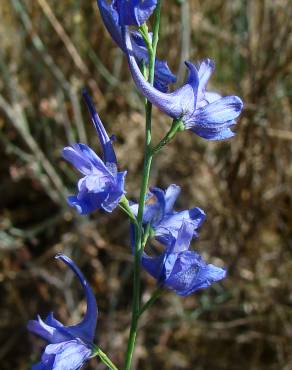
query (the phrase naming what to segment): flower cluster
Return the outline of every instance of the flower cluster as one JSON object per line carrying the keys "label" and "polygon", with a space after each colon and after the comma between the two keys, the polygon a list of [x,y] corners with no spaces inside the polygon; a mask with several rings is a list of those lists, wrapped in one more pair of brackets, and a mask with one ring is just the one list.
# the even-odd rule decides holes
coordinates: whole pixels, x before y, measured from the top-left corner
{"label": "flower cluster", "polygon": [[[84,90],[83,95],[102,149],[102,159],[85,143],[76,143],[64,148],[61,155],[83,175],[77,183],[77,193],[68,197],[68,203],[84,216],[100,209],[111,213],[118,205],[129,216],[131,223],[131,238],[132,252],[135,258],[135,268],[142,266],[157,282],[158,289],[166,288],[181,296],[186,296],[225,278],[226,270],[208,263],[196,252],[190,249],[191,240],[198,238],[199,229],[206,217],[205,212],[197,207],[180,211],[174,210],[174,205],[181,191],[179,186],[172,184],[164,190],[157,187],[150,187],[147,194],[147,189],[149,174],[143,173],[146,185],[141,192],[139,203],[128,201],[125,195],[125,181],[126,171],[119,172],[113,144],[115,137],[108,135],[88,93]],[[145,154],[152,157],[180,131],[187,128],[205,140],[222,140],[234,136],[233,127],[244,105],[238,96],[222,96],[215,92],[207,91],[207,84],[215,68],[214,62],[208,58],[197,63],[185,62],[189,72],[187,80],[184,85],[169,93],[170,85],[176,82],[176,77],[170,70],[166,62],[155,59],[155,36],[148,32],[146,22],[160,4],[160,0],[96,0],[105,26],[113,40],[126,56],[131,74],[136,87],[148,101],[173,120],[169,133],[154,147],[149,146]],[[71,268],[81,283],[87,299],[87,311],[84,318],[78,325],[64,326],[50,314],[44,321],[40,318],[30,321],[28,325],[29,330],[40,336],[49,343],[46,347],[39,363],[33,366],[33,370],[79,370],[91,356],[99,355],[103,362],[113,370],[117,369],[106,356],[93,343],[97,317],[97,307],[93,292],[81,272],[71,259],[63,255],[56,256]],[[148,240],[152,243],[154,239],[161,244],[162,251],[150,256],[144,248]],[[131,353],[125,369],[130,369]],[[149,72],[152,68],[152,79],[147,76],[147,67]],[[133,344],[127,347],[134,349]],[[130,340],[136,336],[130,335]]]}

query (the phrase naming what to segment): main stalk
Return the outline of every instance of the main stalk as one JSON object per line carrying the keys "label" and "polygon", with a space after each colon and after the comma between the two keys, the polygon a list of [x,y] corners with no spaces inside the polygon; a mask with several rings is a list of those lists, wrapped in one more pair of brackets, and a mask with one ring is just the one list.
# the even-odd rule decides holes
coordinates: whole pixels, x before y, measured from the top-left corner
{"label": "main stalk", "polygon": [[[146,100],[145,103],[145,136],[144,159],[143,170],[140,193],[137,220],[137,224],[134,228],[135,232],[134,259],[133,293],[131,325],[125,362],[124,370],[130,370],[136,341],[138,327],[138,323],[140,315],[140,267],[142,247],[143,227],[143,217],[145,200],[149,181],[153,152],[152,154],[151,139],[152,113],[152,104]],[[160,22],[161,0],[159,0],[155,12],[155,17],[153,31],[152,45],[148,45],[149,63],[149,76],[148,81],[153,85],[154,81],[155,65],[156,54],[158,39]],[[148,38],[148,30],[146,36]]]}

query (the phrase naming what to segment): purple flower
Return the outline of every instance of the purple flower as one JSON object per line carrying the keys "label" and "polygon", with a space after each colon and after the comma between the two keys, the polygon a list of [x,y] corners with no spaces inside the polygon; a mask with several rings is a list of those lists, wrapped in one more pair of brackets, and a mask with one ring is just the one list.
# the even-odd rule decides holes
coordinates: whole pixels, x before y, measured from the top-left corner
{"label": "purple flower", "polygon": [[151,15],[155,9],[157,5],[157,0],[113,0],[112,3],[113,7],[117,10],[118,14],[123,14],[123,19],[122,24],[136,26],[140,26],[147,21],[147,20]]}
{"label": "purple flower", "polygon": [[209,59],[205,59],[197,66],[189,62],[184,62],[189,70],[189,75],[186,84],[171,93],[161,92],[146,81],[139,68],[136,61],[134,48],[127,28],[123,26],[123,32],[130,70],[134,81],[138,89],[152,104],[156,106],[162,111],[174,119],[182,121],[186,129],[189,129],[201,137],[210,140],[224,140],[235,135],[230,128],[236,123],[235,119],[240,115],[243,107],[243,102],[239,97],[235,96],[222,97],[216,93],[206,91],[206,85],[214,69],[214,62]]}
{"label": "purple flower", "polygon": [[189,250],[190,243],[193,236],[193,224],[184,221],[178,233],[177,238],[171,238],[168,243],[164,245],[164,250],[159,256],[150,256],[143,252],[142,259],[142,265],[157,281],[159,286],[167,288],[182,296],[186,296],[198,290],[209,287],[213,283],[225,278],[226,274],[226,270],[211,264],[207,264],[198,253]]}
{"label": "purple flower", "polygon": [[[109,4],[107,0],[97,0],[97,2],[104,24],[112,38],[120,49],[126,54],[126,50],[122,36],[121,28],[119,20],[118,3],[121,3],[116,0],[111,1]],[[140,25],[141,19],[143,24],[153,11],[156,5],[157,1],[138,1],[126,1],[124,5],[128,11],[124,13],[127,24],[134,22],[133,24]],[[155,60],[155,67],[154,86],[159,90],[165,92],[168,90],[168,84],[176,82],[176,77],[170,70],[166,61]],[[148,62],[148,52],[144,41],[141,35],[138,32],[131,30],[131,36],[133,48],[133,54],[136,60],[140,65],[143,61],[146,65]],[[151,35],[149,32],[149,36],[151,39]]]}
{"label": "purple flower", "polygon": [[39,315],[37,320],[30,320],[28,323],[28,329],[41,337],[49,343],[46,347],[42,355],[40,362],[32,367],[32,370],[78,370],[92,356],[93,342],[97,320],[97,304],[92,290],[88,283],[79,269],[71,259],[61,254],[54,257],[62,260],[75,274],[83,287],[87,302],[87,311],[82,321],[76,325],[70,326],[65,326],[55,318],[51,312],[43,322]]}
{"label": "purple flower", "polygon": [[[154,231],[156,238],[162,242],[166,242],[170,238],[177,238],[178,233],[184,221],[193,226],[193,237],[197,237],[198,235],[196,231],[201,225],[205,219],[205,212],[201,209],[197,207],[191,209],[178,212],[174,211],[173,208],[175,202],[181,191],[180,187],[172,183],[165,191],[159,188],[151,188],[146,197],[145,208],[144,206],[143,223],[145,224],[149,223]],[[133,213],[137,216],[138,210],[138,204],[132,204],[131,207]]]}
{"label": "purple flower", "polygon": [[124,187],[124,182],[126,171],[122,172],[117,172],[117,162],[112,143],[113,137],[109,138],[88,94],[85,90],[83,94],[91,115],[92,120],[98,134],[103,151],[103,160],[99,158],[91,148],[84,144],[77,143],[63,149],[62,154],[64,158],[68,161],[85,176],[78,181],[78,195],[68,197],[68,202],[71,206],[75,207],[80,214],[88,214],[97,209],[103,209],[110,213],[118,204],[121,198],[125,192]]}

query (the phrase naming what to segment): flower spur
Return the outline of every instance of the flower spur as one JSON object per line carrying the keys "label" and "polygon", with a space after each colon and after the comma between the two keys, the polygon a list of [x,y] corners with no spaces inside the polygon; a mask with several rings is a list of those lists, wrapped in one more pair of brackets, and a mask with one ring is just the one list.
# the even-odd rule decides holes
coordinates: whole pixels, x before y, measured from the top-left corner
{"label": "flower spur", "polygon": [[79,370],[87,360],[91,357],[93,349],[93,341],[95,333],[98,313],[96,301],[92,290],[82,273],[72,260],[63,254],[59,254],[55,258],[62,260],[74,273],[79,280],[83,288],[86,297],[87,305],[86,314],[81,322],[72,326],[65,326],[55,318],[51,312],[43,322],[39,315],[37,320],[30,320],[28,323],[28,329],[41,337],[49,343],[46,347],[42,355],[41,360],[38,364],[33,365],[32,370]]}

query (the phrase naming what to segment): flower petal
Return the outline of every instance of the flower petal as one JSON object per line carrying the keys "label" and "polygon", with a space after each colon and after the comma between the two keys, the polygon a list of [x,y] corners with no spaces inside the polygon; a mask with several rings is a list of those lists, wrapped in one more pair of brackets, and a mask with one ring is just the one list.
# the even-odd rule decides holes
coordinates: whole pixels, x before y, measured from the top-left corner
{"label": "flower petal", "polygon": [[165,256],[163,253],[158,256],[154,257],[148,256],[144,251],[141,259],[141,263],[144,269],[152,276],[156,279],[159,280],[160,276],[161,276],[162,270],[164,267],[164,262]]}
{"label": "flower petal", "polygon": [[125,184],[125,177],[127,173],[127,171],[123,171],[125,172],[121,172],[117,173],[117,180],[114,186],[111,186],[111,190],[109,191],[107,196],[103,202],[102,202],[101,206],[104,210],[108,212],[112,212],[117,206],[121,198],[125,192],[124,188]]}
{"label": "flower petal", "polygon": [[[165,201],[163,189],[152,187],[146,196],[144,209],[143,216],[143,224],[151,223],[152,225],[156,224],[160,222],[164,215]],[[134,203],[129,206],[136,217],[137,217],[139,204]]]}
{"label": "flower petal", "polygon": [[175,255],[176,259],[172,270],[172,274],[165,280],[164,285],[168,288],[175,291],[178,294],[183,296],[186,295],[190,288],[192,281],[195,280],[199,270],[204,262],[200,255],[194,252],[190,251],[183,251],[183,252]]}
{"label": "flower petal", "polygon": [[61,322],[54,318],[53,312],[50,312],[46,318],[45,321],[46,324],[55,328],[63,327],[64,326]]}
{"label": "flower petal", "polygon": [[54,334],[56,330],[55,328],[49,325],[42,320],[38,314],[37,319],[38,320],[29,320],[28,324],[27,325],[27,329],[34,333],[34,334],[38,335],[48,342],[51,342]]}
{"label": "flower petal", "polygon": [[152,219],[147,222],[151,222],[155,227],[155,225],[160,223],[163,218],[165,214],[165,204],[166,206],[165,200],[165,196],[164,191],[159,188],[155,187],[151,187],[150,192],[155,196],[156,200],[157,201],[153,204],[148,205],[149,209],[152,205],[153,206],[153,210],[156,210],[153,213]]}
{"label": "flower petal", "polygon": [[96,210],[101,208],[102,203],[107,196],[107,192],[103,191],[105,192],[94,193],[86,192],[79,193],[78,196],[68,196],[67,201],[70,206],[75,208],[79,214],[83,215],[87,215]]}
{"label": "flower petal", "polygon": [[220,99],[221,97],[222,96],[218,93],[214,92],[208,92],[206,91],[204,95],[205,95],[204,97],[208,104],[212,103]]}
{"label": "flower petal", "polygon": [[99,8],[102,19],[107,30],[117,45],[125,52],[125,50],[124,43],[122,38],[121,29],[119,25],[119,16],[117,10],[113,7],[113,2],[109,3],[108,4],[108,0],[97,0],[97,4]]}
{"label": "flower petal", "polygon": [[[226,127],[216,129],[214,128],[205,128],[198,127],[190,129],[199,136],[205,139],[212,141],[223,140],[228,139],[236,135],[235,134],[230,128],[224,128]],[[234,124],[234,121],[232,121],[232,124]]]}
{"label": "flower petal", "polygon": [[172,211],[174,204],[179,195],[181,191],[181,188],[178,186],[174,184],[172,184],[166,189],[165,194],[165,213],[168,213]]}
{"label": "flower petal", "polygon": [[122,19],[120,19],[120,25],[127,25],[140,26],[147,21],[147,20],[151,15],[157,5],[157,0],[129,0],[125,1],[115,0],[113,2],[114,6],[117,10],[119,15]]}
{"label": "flower petal", "polygon": [[198,253],[191,251],[184,251],[178,254],[171,274],[165,282],[165,286],[174,291],[179,295],[186,296],[200,289],[207,288],[213,283],[223,279],[226,275],[225,269],[220,268],[210,264],[207,265],[203,259]]}
{"label": "flower petal", "polygon": [[198,89],[199,91],[204,92],[206,88],[208,81],[214,71],[215,67],[215,64],[213,60],[209,59],[205,59],[201,61],[198,70],[199,82]]}
{"label": "flower petal", "polygon": [[31,370],[50,370],[52,369],[51,365],[47,365],[41,362],[38,363],[32,366]]}
{"label": "flower petal", "polygon": [[79,370],[81,367],[89,358],[91,356],[92,350],[90,349],[81,342],[77,340],[71,340],[73,341],[61,342],[62,343],[48,345],[45,350],[42,360],[43,362],[49,355],[55,355],[53,365],[51,369],[54,370]]}
{"label": "flower petal", "polygon": [[86,175],[92,174],[94,171],[95,173],[102,172],[108,172],[108,171],[102,160],[98,157],[94,151],[89,147],[85,144],[77,143],[63,149],[62,154],[63,158],[69,162],[78,170],[82,173]]}
{"label": "flower petal", "polygon": [[168,252],[169,254],[183,252],[181,251],[188,250],[193,236],[194,228],[191,222],[186,222],[188,221],[183,220],[181,227],[178,232],[178,234],[176,239],[174,243],[169,247]]}
{"label": "flower petal", "polygon": [[199,126],[209,128],[215,128],[228,122],[233,121],[239,116],[242,110],[243,106],[243,102],[239,97],[235,96],[226,96],[214,102],[196,110],[195,114],[194,114],[189,123],[185,123],[187,128],[197,127]]}
{"label": "flower petal", "polygon": [[177,263],[178,253],[189,250],[190,243],[193,236],[193,228],[191,224],[187,222],[183,221],[182,225],[178,232],[177,238],[171,237],[169,245],[167,247],[165,253],[164,251],[165,256],[163,268],[163,272],[160,277],[160,281],[163,285],[168,280],[172,273]]}
{"label": "flower petal", "polygon": [[175,83],[177,79],[176,77],[171,71],[166,61],[163,61],[156,59],[155,63],[154,82],[154,87],[160,91],[165,93],[169,90],[168,89],[169,84],[174,83]]}
{"label": "flower petal", "polygon": [[[206,216],[205,212],[201,208],[196,207],[189,210],[181,211],[182,212],[177,212],[167,215],[164,218],[156,229],[156,236],[164,236],[167,232],[172,234],[176,239],[179,230],[181,227],[183,222],[189,222],[193,227],[193,237],[197,236],[196,230],[200,227],[204,220],[205,220]],[[167,239],[160,238],[160,240],[165,240],[167,243]]]}
{"label": "flower petal", "polygon": [[87,193],[91,193],[98,194],[108,190],[108,189],[111,185],[111,183],[115,183],[115,182],[110,174],[106,173],[107,174],[100,173],[99,174],[86,176],[82,178],[78,181],[78,189],[80,193],[79,193],[78,198],[81,192]]}
{"label": "flower petal", "polygon": [[212,284],[225,278],[227,274],[226,269],[218,267],[212,264],[207,264],[204,268],[200,269],[198,274],[195,280],[193,280],[192,285],[187,294],[191,294],[191,293],[200,289],[207,288]]}

